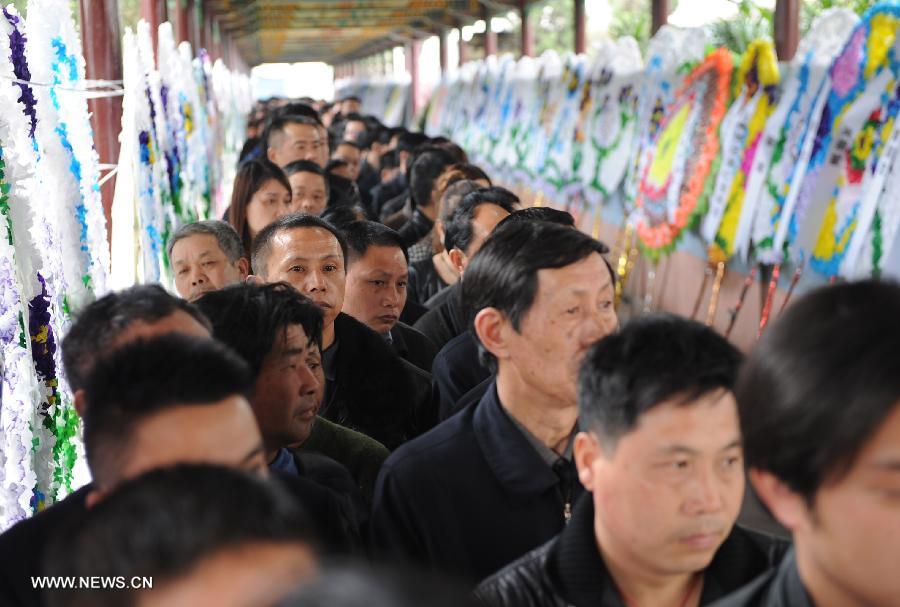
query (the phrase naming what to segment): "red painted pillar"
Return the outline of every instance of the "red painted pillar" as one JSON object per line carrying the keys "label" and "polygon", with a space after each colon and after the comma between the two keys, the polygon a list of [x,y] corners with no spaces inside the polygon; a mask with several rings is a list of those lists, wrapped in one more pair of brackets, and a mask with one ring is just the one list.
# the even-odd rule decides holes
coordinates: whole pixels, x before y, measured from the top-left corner
{"label": "red painted pillar", "polygon": [[485,22],[485,57],[491,56],[497,54],[497,38],[496,33],[492,31],[491,24],[491,19],[492,13],[486,4],[482,8],[482,17]]}
{"label": "red painted pillar", "polygon": [[439,40],[439,57],[441,73],[446,75],[448,67],[448,43],[446,30],[439,30],[437,33]]}
{"label": "red painted pillar", "polygon": [[419,57],[421,49],[421,40],[414,39],[406,46],[407,62],[407,69],[410,74],[411,80],[410,91],[413,116],[418,111],[420,90]]}
{"label": "red painted pillar", "polygon": [[196,57],[197,52],[203,45],[203,29],[202,25],[204,16],[203,13],[202,0],[188,0],[190,9],[190,14],[191,40],[193,53]]}
{"label": "red painted pillar", "polygon": [[177,43],[185,41],[190,41],[190,11],[189,7],[191,0],[175,0],[176,4],[176,8],[175,23]]}
{"label": "red painted pillar", "polygon": [[799,43],[799,12],[800,0],[777,0],[775,8],[774,36],[778,61],[789,61],[794,57]]}
{"label": "red painted pillar", "polygon": [[[117,0],[80,0],[81,23],[88,23],[91,27],[84,27],[82,31],[87,78],[102,80],[121,80],[123,76],[121,49],[121,35]],[[102,164],[117,164],[119,160],[119,143],[118,136],[121,130],[122,108],[122,97],[113,97],[88,100],[95,146]],[[115,186],[115,176],[101,186],[101,196],[109,234],[111,234],[111,210]]]}
{"label": "red painted pillar", "polygon": [[157,0],[140,0],[140,12],[141,18],[148,22],[152,38],[154,53],[156,53],[158,46],[158,28],[161,23],[167,20],[167,15],[166,2]]}
{"label": "red painted pillar", "polygon": [[652,5],[651,9],[652,15],[652,28],[651,35],[656,33],[661,27],[667,23],[669,11],[669,4],[668,0],[652,0]]}
{"label": "red painted pillar", "polygon": [[212,12],[208,10],[208,6],[204,4],[203,19],[204,47],[214,61],[214,45],[212,21],[213,19]]}
{"label": "red painted pillar", "polygon": [[585,0],[573,0],[574,4],[575,47],[575,54],[586,52],[585,4]]}
{"label": "red painted pillar", "polygon": [[521,56],[534,57],[534,43],[535,39],[534,32],[534,25],[530,17],[531,12],[528,4],[528,0],[519,0],[519,12],[521,23]]}
{"label": "red painted pillar", "polygon": [[459,34],[458,47],[458,65],[461,66],[467,61],[466,45],[463,39],[462,32],[464,25],[460,20],[457,25],[458,25]]}

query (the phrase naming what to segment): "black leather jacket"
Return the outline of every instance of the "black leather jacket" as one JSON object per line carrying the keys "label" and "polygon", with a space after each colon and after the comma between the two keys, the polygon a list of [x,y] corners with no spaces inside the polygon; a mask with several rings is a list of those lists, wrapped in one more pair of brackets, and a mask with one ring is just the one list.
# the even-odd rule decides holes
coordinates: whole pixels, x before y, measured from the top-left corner
{"label": "black leather jacket", "polygon": [[[578,504],[568,525],[556,538],[532,551],[485,580],[475,589],[474,598],[478,605],[496,607],[625,607],[624,602],[607,570],[597,547],[593,528],[594,510],[591,494],[586,494]],[[786,541],[736,526],[719,549],[705,573],[700,605],[707,605],[731,593],[777,565],[790,545]]]}
{"label": "black leather jacket", "polygon": [[770,571],[738,591],[715,603],[712,607],[814,607],[812,602],[801,580],[797,568],[794,552],[792,548],[785,557],[779,567]]}

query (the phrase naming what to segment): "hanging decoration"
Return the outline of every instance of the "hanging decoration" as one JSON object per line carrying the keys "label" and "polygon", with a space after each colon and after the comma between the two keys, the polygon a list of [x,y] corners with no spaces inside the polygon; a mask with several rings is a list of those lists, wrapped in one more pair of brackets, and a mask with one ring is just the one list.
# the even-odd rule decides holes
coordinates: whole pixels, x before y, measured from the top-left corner
{"label": "hanging decoration", "polygon": [[828,69],[835,55],[840,51],[859,19],[854,12],[844,9],[828,9],[815,20],[808,34],[801,40],[795,59],[787,65],[777,108],[769,119],[760,145],[765,147],[757,154],[761,161],[768,162],[764,182],[760,189],[752,231],[752,243],[757,261],[769,265],[783,262],[786,244],[794,239],[788,228],[819,126],[819,122],[830,85]]}
{"label": "hanging decoration", "polygon": [[643,163],[635,204],[636,208],[629,220],[634,223],[641,246],[649,257],[656,258],[671,251],[681,233],[698,211],[698,206],[719,151],[718,129],[726,110],[732,66],[731,55],[723,48],[709,54],[705,60],[690,73],[675,95],[675,100],[667,109],[661,121],[658,133],[647,153],[647,161]]}
{"label": "hanging decoration", "polygon": [[584,186],[584,195],[589,205],[598,210],[620,185],[625,174],[637,128],[637,92],[642,73],[642,61],[636,41],[629,36],[614,42],[608,41],[600,47],[591,70],[590,79],[585,89],[585,98],[582,103],[582,118],[575,131],[576,146],[571,169]]}
{"label": "hanging decoration", "polygon": [[701,228],[701,234],[709,245],[709,259],[715,261],[728,260],[738,247],[749,242],[749,227],[765,168],[758,155],[764,129],[775,105],[776,88],[780,79],[774,46],[768,40],[757,40],[752,43],[743,57],[734,77],[735,100],[722,122],[720,137],[722,144],[721,158],[717,178]]}
{"label": "hanging decoration", "polygon": [[639,184],[648,160],[648,153],[657,137],[665,111],[675,100],[675,94],[681,85],[687,73],[703,60],[706,54],[707,35],[703,29],[680,30],[665,24],[651,39],[648,46],[643,76],[640,80],[637,95],[636,138],[630,154],[625,180],[624,195],[626,214],[633,212]]}
{"label": "hanging decoration", "polygon": [[[895,155],[900,132],[894,126],[900,104],[897,80],[900,73],[897,28],[900,23],[900,4],[880,4],[867,12],[830,68],[831,89],[823,109],[818,132],[792,221],[797,225],[795,248],[799,254],[809,255],[809,265],[826,276],[838,275],[859,227],[864,237],[873,221],[878,201]],[[878,264],[878,259],[870,259],[869,264]]]}

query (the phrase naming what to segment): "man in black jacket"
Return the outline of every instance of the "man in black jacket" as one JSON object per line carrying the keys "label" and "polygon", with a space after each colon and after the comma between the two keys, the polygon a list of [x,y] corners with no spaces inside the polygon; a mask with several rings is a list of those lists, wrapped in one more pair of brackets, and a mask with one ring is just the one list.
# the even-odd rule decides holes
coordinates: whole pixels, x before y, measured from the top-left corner
{"label": "man in black jacket", "polygon": [[399,321],[407,300],[407,288],[409,277],[408,258],[406,248],[396,232],[379,223],[367,221],[357,221],[342,229],[348,244],[348,267],[343,311],[365,324],[374,331],[382,335],[400,357],[425,371],[430,371],[437,349],[423,334]]}
{"label": "man in black jacket", "polygon": [[[479,362],[477,352],[477,340],[470,331],[464,331],[445,344],[435,357],[431,369],[441,395],[440,420],[445,419],[462,408],[458,404],[464,396],[480,397],[484,392],[476,393],[475,389],[481,384],[485,384],[491,372]],[[575,224],[574,219],[570,213],[547,207],[531,207],[515,211],[500,222],[497,227],[517,221],[543,221],[574,228]]]}
{"label": "man in black jacket", "polygon": [[[462,278],[470,259],[475,255],[498,224],[516,210],[519,199],[505,188],[492,187],[479,189],[465,196],[455,210],[445,228],[444,244],[461,279],[437,294],[425,303],[430,310],[413,326],[427,337],[440,349],[450,340],[463,332],[467,326],[460,298]],[[535,243],[527,243],[533,247]]]}
{"label": "man in black jacket", "polygon": [[309,298],[323,310],[324,323],[322,336],[323,362],[326,384],[321,416],[366,434],[392,449],[436,424],[438,396],[430,374],[398,358],[381,336],[350,316],[341,312],[345,290],[345,265],[347,246],[343,235],[330,224],[320,218],[307,215],[288,215],[267,226],[253,241],[252,269],[263,280],[269,282],[285,281]]}
{"label": "man in black jacket", "polygon": [[744,487],[739,417],[732,389],[742,357],[723,337],[701,324],[671,316],[640,317],[592,347],[580,371],[578,397],[582,432],[575,438],[575,458],[581,483],[592,494],[579,502],[571,523],[559,537],[510,565],[482,583],[475,593],[483,604],[493,606],[530,606],[623,607],[635,605],[674,607],[706,605],[771,568],[788,543],[734,526],[741,506]]}
{"label": "man in black jacket", "polygon": [[230,347],[248,363],[255,386],[250,403],[263,439],[265,460],[272,470],[309,478],[333,491],[341,497],[351,518],[360,526],[368,519],[368,511],[356,482],[344,466],[324,455],[290,450],[292,444],[305,442],[309,438],[321,403],[318,397],[319,386],[314,367],[320,364],[322,313],[318,307],[286,283],[263,285],[241,283],[208,294],[196,304],[212,323],[214,337]]}
{"label": "man in black jacket", "polygon": [[719,603],[722,607],[824,607],[834,605],[900,606],[900,527],[897,508],[900,501],[900,332],[900,286],[890,282],[865,281],[822,288],[793,303],[761,339],[742,371],[736,391],[744,434],[744,448],[752,482],[762,501],[792,534],[795,548],[778,568]]}
{"label": "man in black jacket", "polygon": [[148,607],[172,605],[272,605],[316,572],[314,524],[279,483],[242,471],[216,466],[196,464],[181,464],[151,471],[121,484],[112,493],[86,513],[79,523],[54,538],[45,563],[46,576],[61,578],[127,580],[128,590],[113,589],[105,584],[48,591],[46,607],[116,607],[139,604]]}
{"label": "man in black jacket", "polygon": [[[5,606],[41,605],[41,599],[30,578],[41,574],[40,565],[47,543],[60,531],[77,524],[86,510],[121,483],[149,470],[181,463],[208,463],[250,470],[267,476],[261,438],[247,398],[253,386],[245,362],[223,345],[208,338],[172,333],[130,342],[92,364],[78,385],[84,400],[84,435],[87,463],[94,481],[41,513],[12,527],[0,537],[0,604]],[[295,495],[302,496],[302,503],[323,533],[322,538],[331,546],[341,542],[346,548],[347,528],[339,518],[340,503],[328,490],[306,479],[297,479]]]}
{"label": "man in black jacket", "polygon": [[589,345],[616,328],[612,279],[600,254],[606,247],[586,235],[558,225],[527,223],[512,224],[495,232],[469,266],[463,286],[468,309],[474,311],[474,328],[480,343],[482,356],[496,373],[496,380],[480,402],[396,451],[384,465],[377,487],[372,522],[374,549],[475,582],[556,535],[562,528],[580,491],[570,453],[577,417],[575,389],[577,369]]}

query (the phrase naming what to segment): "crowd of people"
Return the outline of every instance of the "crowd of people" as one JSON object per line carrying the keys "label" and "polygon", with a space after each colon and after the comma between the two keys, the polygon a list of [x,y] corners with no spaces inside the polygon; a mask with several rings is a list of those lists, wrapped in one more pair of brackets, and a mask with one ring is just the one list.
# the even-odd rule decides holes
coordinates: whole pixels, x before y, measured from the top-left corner
{"label": "crowd of people", "polygon": [[615,305],[615,275],[604,244],[576,229],[571,214],[549,208],[524,208],[515,194],[497,185],[451,141],[382,125],[352,97],[333,103],[272,100],[255,109],[225,219],[183,225],[167,242],[177,296],[158,285],[140,285],[105,295],[79,311],[61,344],[65,374],[81,421],[91,483],[0,535],[0,605],[61,607],[138,605],[331,606],[638,607],[900,606],[900,315],[900,285],[876,280],[832,285],[798,297],[749,353],[742,353],[710,327],[669,314],[642,315],[620,326]]}

